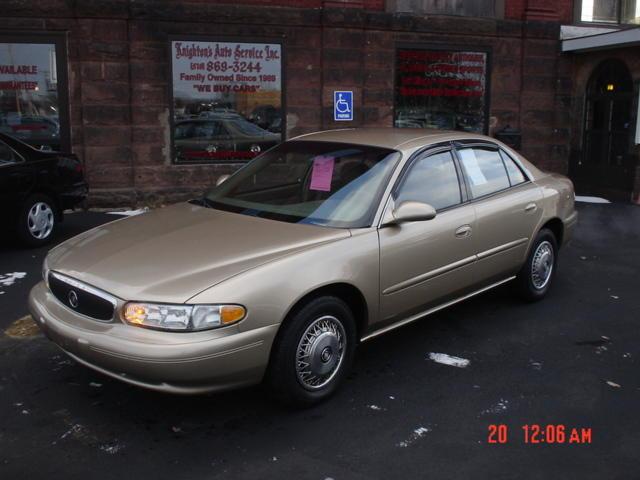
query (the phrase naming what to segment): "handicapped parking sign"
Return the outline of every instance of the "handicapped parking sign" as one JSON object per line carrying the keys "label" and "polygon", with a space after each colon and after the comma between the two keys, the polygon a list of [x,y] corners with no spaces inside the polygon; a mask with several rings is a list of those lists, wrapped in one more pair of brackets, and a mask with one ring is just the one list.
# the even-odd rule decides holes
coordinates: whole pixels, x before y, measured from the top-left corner
{"label": "handicapped parking sign", "polygon": [[334,121],[353,121],[353,91],[334,91]]}

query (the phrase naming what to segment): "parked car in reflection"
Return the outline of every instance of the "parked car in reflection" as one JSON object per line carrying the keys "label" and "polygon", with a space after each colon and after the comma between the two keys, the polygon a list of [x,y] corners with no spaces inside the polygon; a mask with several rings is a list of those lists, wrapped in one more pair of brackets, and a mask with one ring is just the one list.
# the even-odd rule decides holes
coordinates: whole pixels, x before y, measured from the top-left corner
{"label": "parked car in reflection", "polygon": [[248,121],[239,114],[227,114],[208,112],[207,117],[176,122],[174,128],[175,155],[178,160],[196,162],[213,159],[222,161],[247,160],[272,147],[280,142],[281,136],[267,131]]}
{"label": "parked car in reflection", "polygon": [[539,300],[547,294],[553,282],[560,247],[570,239],[577,221],[572,183],[561,175],[544,173],[507,146],[489,137],[458,132],[399,129],[343,129],[299,136],[264,153],[198,199],[103,225],[67,241],[49,252],[43,267],[43,280],[30,293],[29,310],[47,336],[78,362],[119,380],[158,391],[182,393],[217,391],[265,381],[275,395],[287,402],[308,405],[328,398],[347,376],[358,344],[510,281],[525,300]]}
{"label": "parked car in reflection", "polygon": [[63,219],[63,211],[75,207],[85,199],[88,189],[84,178],[82,164],[74,154],[38,150],[10,136],[0,133],[0,220],[4,228],[14,231],[24,244],[31,246],[39,246],[49,242],[54,235],[58,225]]}
{"label": "parked car in reflection", "polygon": [[21,116],[17,116],[9,123],[5,117],[4,122],[0,126],[0,132],[9,135],[22,141],[38,149],[51,150],[59,149],[60,143],[60,128],[56,117],[34,116],[25,115]]}

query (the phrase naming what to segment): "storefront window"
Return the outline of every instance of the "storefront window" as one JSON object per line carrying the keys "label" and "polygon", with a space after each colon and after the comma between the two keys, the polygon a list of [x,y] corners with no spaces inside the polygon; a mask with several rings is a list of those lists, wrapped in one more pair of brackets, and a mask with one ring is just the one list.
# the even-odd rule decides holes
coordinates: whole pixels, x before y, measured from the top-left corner
{"label": "storefront window", "polygon": [[172,54],[173,96],[173,158],[178,163],[233,162],[249,160],[261,152],[281,142],[284,129],[284,114],[282,110],[282,49],[280,44],[266,43],[220,42],[180,40],[173,40],[171,44]]}
{"label": "storefront window", "polygon": [[405,48],[397,49],[395,100],[395,115],[394,122],[396,127],[449,129],[480,133],[487,133],[487,52],[482,52]]}
{"label": "storefront window", "polygon": [[10,135],[35,147],[46,150],[60,150],[65,144],[65,129],[61,129],[61,120],[64,124],[65,111],[60,110],[64,105],[60,97],[60,84],[58,72],[58,59],[56,43],[3,43],[0,38],[0,132]]}

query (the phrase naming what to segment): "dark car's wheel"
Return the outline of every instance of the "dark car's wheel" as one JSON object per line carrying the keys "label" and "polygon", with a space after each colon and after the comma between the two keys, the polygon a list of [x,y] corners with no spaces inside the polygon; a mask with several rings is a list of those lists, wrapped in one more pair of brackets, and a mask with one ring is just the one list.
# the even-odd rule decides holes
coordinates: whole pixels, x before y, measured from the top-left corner
{"label": "dark car's wheel", "polygon": [[34,194],[27,198],[23,205],[19,214],[17,229],[18,236],[26,244],[33,247],[41,246],[49,242],[53,236],[57,228],[56,209],[55,204],[49,196],[42,194]]}
{"label": "dark car's wheel", "polygon": [[544,297],[550,288],[556,271],[558,253],[557,241],[553,232],[547,229],[543,229],[537,234],[527,259],[517,277],[516,283],[518,292],[522,298],[528,301],[537,301]]}
{"label": "dark car's wheel", "polygon": [[308,406],[324,400],[334,393],[350,369],[355,352],[356,332],[354,317],[348,306],[341,300],[335,297],[326,296],[314,299],[295,312],[285,322],[274,344],[268,372],[266,378],[268,386],[277,399],[291,405]]}

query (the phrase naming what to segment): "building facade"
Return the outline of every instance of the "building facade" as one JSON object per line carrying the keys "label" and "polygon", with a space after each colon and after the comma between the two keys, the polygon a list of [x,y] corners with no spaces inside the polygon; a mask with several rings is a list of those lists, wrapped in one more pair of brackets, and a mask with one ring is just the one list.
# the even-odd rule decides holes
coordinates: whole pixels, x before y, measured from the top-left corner
{"label": "building facade", "polygon": [[[573,48],[567,42],[584,41],[595,33],[626,31],[636,21],[628,0],[612,0],[614,11],[584,0],[577,5],[570,0],[483,0],[477,1],[397,0],[243,0],[232,4],[213,0],[40,0],[10,0],[3,5],[0,33],[0,129],[40,147],[70,149],[83,159],[90,188],[90,206],[104,206],[166,203],[192,197],[270,146],[297,135],[323,129],[368,126],[459,129],[503,137],[541,168],[571,174],[580,191],[640,202],[640,173],[635,133],[640,62],[628,42],[612,48]],[[606,90],[611,78],[616,79],[613,91]]]}

